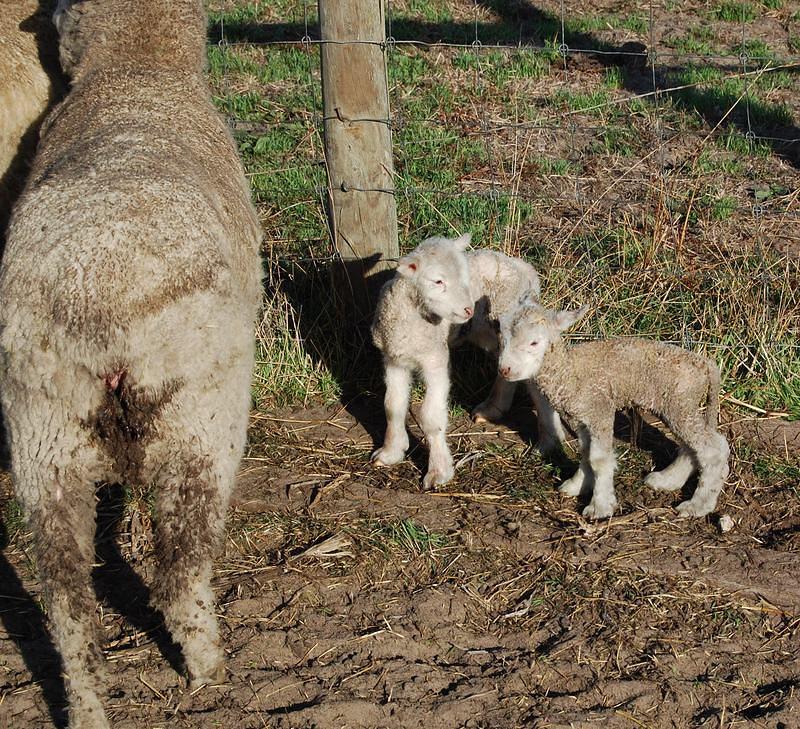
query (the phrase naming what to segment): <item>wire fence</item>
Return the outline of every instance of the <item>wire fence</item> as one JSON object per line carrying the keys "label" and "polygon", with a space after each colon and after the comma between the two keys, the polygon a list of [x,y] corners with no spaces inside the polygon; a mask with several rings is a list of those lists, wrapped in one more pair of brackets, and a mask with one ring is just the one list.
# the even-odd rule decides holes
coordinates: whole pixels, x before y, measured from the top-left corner
{"label": "wire fence", "polygon": [[[525,1],[463,0],[457,19],[414,15],[414,0],[376,0],[386,18],[386,40],[380,45],[391,98],[387,118],[355,118],[351,124],[387,124],[392,131],[397,171],[392,188],[348,188],[353,191],[395,194],[400,212],[402,245],[408,248],[425,236],[461,227],[478,231],[478,244],[503,244],[511,252],[520,252],[519,238],[536,240],[523,251],[550,279],[579,275],[621,288],[628,273],[675,283],[689,297],[717,296],[720,287],[741,285],[749,277],[763,316],[770,318],[751,341],[704,338],[694,303],[677,311],[671,326],[652,332],[683,345],[736,350],[748,347],[798,351],[797,316],[785,327],[774,322],[796,303],[789,293],[800,277],[797,260],[774,252],[778,241],[790,250],[800,239],[800,129],[791,106],[782,101],[798,91],[800,56],[790,51],[777,54],[753,32],[745,3],[738,4],[739,20],[724,22],[729,37],[735,27],[738,37],[722,50],[703,41],[701,30],[691,29],[685,42],[665,43],[663,15],[669,9],[653,0],[630,8],[645,15],[622,22],[636,29],[625,42],[582,29],[564,0],[550,13]],[[297,0],[279,21],[222,21],[212,29],[211,60],[220,105],[243,148],[255,196],[271,205],[264,214],[268,245],[278,266],[325,264],[339,259],[328,238],[324,211],[329,192],[325,166],[319,62],[320,45],[335,42],[319,38],[315,1]],[[700,218],[741,233],[749,253],[736,265],[704,271],[680,251]],[[654,247],[661,214],[671,253],[668,257],[629,256],[619,220],[646,227]],[[266,71],[274,52],[287,56],[276,72]],[[535,93],[533,101],[504,91],[513,86]],[[269,90],[287,83],[290,90],[275,98]],[[425,79],[431,69],[441,78],[438,84]],[[502,5],[510,8],[508,17],[496,19]],[[246,81],[257,77],[257,92]]]}

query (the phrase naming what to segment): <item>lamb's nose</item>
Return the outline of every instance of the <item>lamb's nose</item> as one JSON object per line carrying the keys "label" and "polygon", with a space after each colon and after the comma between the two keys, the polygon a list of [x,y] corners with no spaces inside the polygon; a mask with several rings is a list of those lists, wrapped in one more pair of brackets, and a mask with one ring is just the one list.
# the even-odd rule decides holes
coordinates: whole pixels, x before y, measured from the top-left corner
{"label": "lamb's nose", "polygon": [[509,377],[510,371],[510,367],[506,366],[500,368],[500,374],[505,378]]}
{"label": "lamb's nose", "polygon": [[464,310],[466,316],[471,317],[472,317],[473,313],[473,308],[471,307],[465,307]]}

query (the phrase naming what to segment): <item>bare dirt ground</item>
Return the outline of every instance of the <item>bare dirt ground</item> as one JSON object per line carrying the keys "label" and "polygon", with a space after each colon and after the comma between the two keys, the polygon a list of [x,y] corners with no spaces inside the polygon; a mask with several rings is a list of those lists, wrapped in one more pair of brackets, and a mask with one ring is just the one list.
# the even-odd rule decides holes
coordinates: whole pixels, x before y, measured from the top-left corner
{"label": "bare dirt ground", "polygon": [[[646,423],[638,429],[641,448],[630,448],[626,422],[620,421],[619,515],[603,525],[584,522],[575,500],[556,493],[559,474],[575,467],[572,452],[545,463],[528,445],[536,426],[524,404],[515,410],[508,426],[474,426],[465,418],[456,421],[450,440],[461,463],[453,482],[436,494],[418,488],[426,451],[419,446],[406,463],[390,470],[372,468],[367,459],[382,425],[380,401],[365,398],[345,408],[316,408],[257,417],[232,508],[226,554],[217,561],[216,582],[230,681],[189,694],[174,669],[181,659],[145,603],[151,544],[146,494],[103,493],[99,507],[97,589],[105,599],[100,614],[105,633],[112,725],[121,729],[144,727],[330,728],[427,727],[795,727],[800,706],[800,584],[797,579],[800,542],[797,453],[756,458],[746,441],[734,436],[733,470],[715,515],[706,520],[679,520],[672,508],[681,495],[656,494],[640,486],[643,474],[668,454],[669,444]],[[10,542],[0,560],[0,727],[48,727],[61,720],[63,689],[38,603],[39,592],[24,530],[7,517]],[[722,533],[718,517],[731,516],[734,528]]]}

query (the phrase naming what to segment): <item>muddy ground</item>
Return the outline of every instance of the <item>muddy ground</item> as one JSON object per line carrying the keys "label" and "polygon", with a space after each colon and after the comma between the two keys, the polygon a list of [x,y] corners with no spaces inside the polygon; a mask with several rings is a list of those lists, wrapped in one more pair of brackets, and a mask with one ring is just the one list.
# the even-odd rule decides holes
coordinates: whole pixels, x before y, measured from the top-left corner
{"label": "muddy ground", "polygon": [[[225,555],[218,560],[215,580],[230,680],[189,694],[175,670],[181,658],[146,605],[151,548],[147,495],[103,492],[99,508],[97,589],[104,599],[100,614],[105,633],[112,726],[121,729],[140,727],[321,728],[492,727],[796,727],[800,708],[800,516],[797,509],[798,473],[796,452],[759,456],[736,434],[731,474],[715,515],[701,520],[679,520],[673,509],[679,494],[655,494],[640,485],[643,474],[670,456],[670,444],[646,423],[636,428],[640,447],[632,448],[628,423],[620,418],[619,514],[607,523],[589,524],[579,516],[579,503],[554,491],[561,477],[575,467],[571,450],[547,463],[530,448],[536,425],[524,403],[515,410],[507,426],[474,426],[465,416],[455,422],[450,441],[461,464],[453,482],[434,494],[419,490],[425,449],[419,445],[408,462],[392,469],[374,469],[367,459],[382,426],[380,401],[368,398],[343,406],[257,416],[232,509]],[[49,727],[62,720],[63,692],[54,651],[46,633],[27,536],[7,507],[8,542],[0,562],[0,727]],[[730,532],[719,529],[721,514],[734,520]]]}

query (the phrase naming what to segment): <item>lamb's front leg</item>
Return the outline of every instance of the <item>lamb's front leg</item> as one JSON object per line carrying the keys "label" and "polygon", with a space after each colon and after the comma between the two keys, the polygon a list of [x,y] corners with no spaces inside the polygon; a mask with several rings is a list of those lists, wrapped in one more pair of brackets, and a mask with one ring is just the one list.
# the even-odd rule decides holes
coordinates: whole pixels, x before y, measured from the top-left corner
{"label": "lamb's front leg", "polygon": [[372,461],[379,466],[393,465],[402,461],[409,446],[409,441],[405,423],[408,410],[412,377],[411,371],[405,367],[385,361],[385,378],[386,390],[384,403],[387,421],[387,428],[383,446],[372,454]]}
{"label": "lamb's front leg", "polygon": [[588,432],[584,427],[579,427],[577,432],[579,441],[580,459],[579,467],[575,474],[570,478],[563,482],[559,489],[561,493],[571,496],[579,496],[586,492],[590,491],[592,487],[592,473],[589,459],[590,447],[590,440]]}
{"label": "lamb's front leg", "polygon": [[590,503],[584,508],[583,515],[588,518],[602,519],[611,517],[617,504],[613,483],[613,479],[616,463],[613,447],[613,414],[606,425],[598,426],[587,425],[587,429],[589,433],[589,461],[594,481],[593,494]]}
{"label": "lamb's front leg", "polygon": [[423,365],[422,372],[426,390],[420,413],[421,425],[429,447],[429,465],[423,481],[423,486],[426,490],[445,483],[452,479],[454,473],[453,460],[446,441],[446,433],[448,418],[449,373],[448,368],[448,358]]}
{"label": "lamb's front leg", "polygon": [[527,384],[528,390],[537,412],[538,438],[537,447],[541,453],[546,453],[559,447],[565,439],[565,433],[559,415],[553,408],[550,402],[533,380],[529,380]]}

